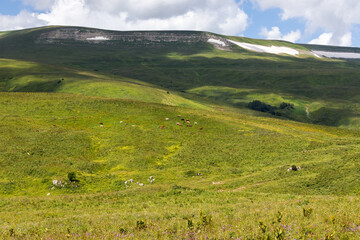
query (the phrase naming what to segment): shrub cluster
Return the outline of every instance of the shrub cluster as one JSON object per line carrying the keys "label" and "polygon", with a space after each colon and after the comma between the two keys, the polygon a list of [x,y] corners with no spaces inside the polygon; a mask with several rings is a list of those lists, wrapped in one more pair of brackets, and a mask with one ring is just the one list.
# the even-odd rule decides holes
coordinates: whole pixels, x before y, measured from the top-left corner
{"label": "shrub cluster", "polygon": [[270,114],[278,116],[287,116],[289,112],[290,111],[294,109],[294,104],[288,103],[284,103],[286,102],[281,103],[279,107],[273,106],[265,103],[258,100],[251,101],[253,102],[248,103],[248,107],[251,109],[258,111],[270,113]]}

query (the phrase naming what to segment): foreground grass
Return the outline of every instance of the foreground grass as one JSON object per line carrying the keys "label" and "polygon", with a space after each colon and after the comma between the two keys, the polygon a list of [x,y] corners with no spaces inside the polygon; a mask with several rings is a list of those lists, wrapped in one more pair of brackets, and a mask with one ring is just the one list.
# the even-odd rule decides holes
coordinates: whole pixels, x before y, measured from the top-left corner
{"label": "foreground grass", "polygon": [[[355,239],[359,237],[359,168],[360,136],[358,131],[344,130],[265,117],[245,115],[233,109],[219,108],[212,111],[177,107],[134,101],[66,94],[32,93],[0,93],[0,136],[0,178],[0,234],[1,238],[59,239],[64,238],[87,239],[134,239],[204,239],[208,238],[225,239],[296,239]],[[67,175],[74,171],[79,182],[70,182]],[[52,184],[54,179],[65,183],[64,187]],[[300,171],[287,171],[293,165],[301,167]],[[187,127],[182,118],[190,120],[192,127]],[[134,183],[124,184],[132,178]],[[150,176],[156,179],[149,183]],[[178,127],[177,122],[184,124]]]}
{"label": "foreground grass", "polygon": [[119,192],[100,194],[93,194],[49,197],[11,198],[2,199],[0,207],[0,236],[3,240],[7,238],[20,239],[134,239],[358,239],[360,235],[359,204],[359,197],[312,196],[284,195],[263,194],[250,192],[220,192],[173,186],[158,185],[133,188]]}
{"label": "foreground grass", "polygon": [[[358,62],[329,61],[254,53],[236,47],[230,52],[217,50],[206,42],[161,44],[114,42],[96,45],[70,40],[61,45],[38,42],[39,29],[26,30],[1,35],[1,45],[0,74],[0,91],[10,93],[0,93],[0,238],[27,239],[121,239],[347,239],[359,239],[360,132],[290,121],[243,109],[247,102],[257,99],[273,105],[288,102],[295,104],[295,110],[290,117],[295,120],[357,129],[359,125]],[[288,43],[241,39],[252,43],[296,46]],[[187,99],[183,96],[201,101]]]}
{"label": "foreground grass", "polygon": [[[68,192],[104,192],[124,189],[124,181],[131,178],[143,183],[147,181],[148,177],[156,174],[157,180],[172,184],[193,184],[195,177],[198,188],[233,189],[245,186],[262,191],[284,193],[341,194],[358,193],[358,172],[359,132],[304,124],[272,118],[249,116],[225,109],[221,109],[209,111],[175,107],[134,101],[59,94],[19,93],[2,93],[0,100],[2,121],[0,125],[2,140],[0,144],[1,176],[0,188],[4,194],[19,195],[31,195],[46,194],[53,185],[52,180],[56,179],[65,181],[69,172],[76,172],[81,182],[80,187],[75,189],[58,189],[60,194]],[[301,166],[304,170],[297,172],[286,172],[291,165]],[[211,181],[222,183],[214,186]],[[187,124],[184,119],[189,119],[191,123]]]}

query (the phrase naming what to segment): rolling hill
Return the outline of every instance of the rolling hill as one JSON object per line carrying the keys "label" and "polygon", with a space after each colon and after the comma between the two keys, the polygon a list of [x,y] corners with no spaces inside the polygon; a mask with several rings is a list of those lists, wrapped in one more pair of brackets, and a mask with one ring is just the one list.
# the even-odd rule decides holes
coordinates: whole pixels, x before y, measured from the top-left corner
{"label": "rolling hill", "polygon": [[[206,32],[178,31],[119,32],[84,28],[58,26],[0,33],[0,212],[0,234],[2,238],[105,239],[208,239],[237,239],[357,239],[360,235],[359,209],[360,177],[360,107],[359,88],[360,62],[355,58],[329,58],[320,55],[315,51],[358,54],[359,49],[294,44],[281,41],[271,41],[225,36]],[[259,100],[267,111],[254,111],[247,106],[255,100]]]}
{"label": "rolling hill", "polygon": [[[200,97],[217,104],[222,104],[243,108],[253,100],[258,100],[274,105],[279,105],[283,100],[296,105],[296,111],[287,117],[298,121],[352,128],[357,128],[359,124],[358,94],[359,90],[359,63],[356,59],[348,60],[340,59],[318,58],[312,52],[323,48],[319,46],[297,45],[280,41],[269,41],[223,36],[202,32],[117,32],[92,29],[68,27],[48,27],[4,33],[0,41],[0,57],[4,60],[8,59],[26,61],[36,64],[14,77],[3,68],[2,91],[35,91],[77,93],[115,97],[125,97],[121,90],[115,90],[118,83],[123,90],[123,83],[151,84],[166,90],[191,94],[185,98]],[[272,47],[291,49],[299,53],[297,55],[281,54],[270,54],[266,52],[258,52],[240,47],[234,43],[248,44],[252,46]],[[335,47],[327,47],[327,51],[346,51]],[[60,79],[66,79],[60,84],[56,84]],[[87,86],[80,90],[78,86]],[[358,51],[353,48],[347,51]],[[211,89],[210,96],[207,89]],[[97,91],[100,87],[104,90]]]}

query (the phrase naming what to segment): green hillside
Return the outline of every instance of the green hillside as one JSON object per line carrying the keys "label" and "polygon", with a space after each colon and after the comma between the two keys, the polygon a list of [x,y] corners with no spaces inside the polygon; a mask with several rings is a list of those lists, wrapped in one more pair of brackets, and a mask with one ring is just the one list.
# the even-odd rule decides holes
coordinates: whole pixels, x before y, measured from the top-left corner
{"label": "green hillside", "polygon": [[[66,178],[66,172],[77,172],[84,186],[75,190],[82,192],[114,191],[124,187],[123,182],[128,178],[146,180],[147,175],[154,175],[168,183],[187,183],[186,178],[195,185],[193,177],[198,173],[202,173],[201,181],[225,181],[221,188],[236,188],[261,181],[267,184],[255,188],[282,193],[321,193],[343,194],[357,193],[358,169],[345,164],[358,156],[359,133],[302,124],[286,121],[249,116],[227,110],[221,112],[172,107],[135,101],[97,98],[59,94],[39,94],[35,93],[17,94],[3,93],[1,97],[2,138],[1,159],[2,192],[19,195],[33,195],[44,194],[48,192],[54,178]],[[336,177],[337,185],[332,186],[329,180],[315,177],[331,170],[338,171]],[[285,171],[293,164],[301,166],[307,169],[299,174],[289,174]],[[342,156],[338,151],[346,151],[348,155]],[[183,122],[182,118],[191,120],[189,124]],[[289,182],[295,182],[293,186],[285,187]],[[308,178],[309,182],[303,182],[303,178]],[[176,125],[179,121],[183,126]]]}
{"label": "green hillside", "polygon": [[[47,27],[42,28],[0,33],[0,239],[278,239],[358,239],[360,235],[359,207],[360,181],[360,134],[359,61],[317,58],[310,52],[322,46],[297,45],[281,41],[269,41],[225,36],[204,32],[178,31],[120,32],[71,27]],[[299,56],[281,55],[248,51],[230,43],[227,39],[252,44],[293,48],[300,52]],[[208,39],[222,41],[225,45],[210,43]],[[334,52],[338,49],[326,47]]]}
{"label": "green hillside", "polygon": [[[190,231],[197,238],[204,237],[209,234],[217,237],[242,236],[270,236],[282,228],[280,223],[270,226],[279,211],[284,214],[283,225],[291,224],[294,228],[286,233],[287,237],[307,236],[309,230],[314,238],[325,237],[325,229],[331,228],[336,236],[351,236],[352,232],[342,232],[343,225],[356,228],[358,219],[356,212],[347,213],[347,209],[360,205],[351,202],[359,200],[359,132],[246,115],[226,109],[212,111],[183,108],[134,101],[51,93],[2,93],[0,99],[1,108],[0,113],[1,120],[0,128],[2,139],[0,146],[1,178],[0,187],[2,195],[0,233],[2,237],[13,235],[22,238],[30,236],[61,238],[75,234],[79,239],[89,234],[94,238],[104,237],[111,238],[120,233],[127,238],[145,238],[159,234],[164,238],[187,237],[183,230]],[[314,209],[313,217],[302,216],[303,209]],[[137,221],[144,221],[148,230],[138,230]],[[271,203],[273,207],[259,214],[257,210]],[[259,226],[259,219],[269,226],[264,233]],[[69,174],[73,172],[77,181],[69,182]],[[187,218],[194,222],[194,228],[187,226]],[[302,169],[297,171],[287,171],[294,165]],[[201,212],[212,219],[202,220]],[[36,212],[36,225],[30,222]],[[61,181],[62,186],[54,184],[54,180]],[[190,124],[184,123],[181,118],[190,120]],[[250,208],[249,214],[245,214],[244,208]],[[321,227],[307,226],[310,222]],[[150,184],[150,175],[156,180]],[[228,229],[219,231],[224,225]],[[105,221],[106,227],[99,228]],[[350,200],[342,196],[352,196]],[[332,216],[337,221],[332,224]]]}
{"label": "green hillside", "polygon": [[[93,82],[82,92],[73,84],[61,92],[80,93],[116,97],[115,88],[111,94],[104,80],[113,83],[133,80],[154,85],[171,91],[191,93],[194,97],[199,96],[216,103],[229,105],[243,109],[252,100],[266,101],[266,103],[278,105],[284,100],[296,105],[296,112],[285,117],[298,121],[352,128],[359,127],[359,99],[358,95],[360,83],[359,61],[320,59],[306,55],[299,57],[252,52],[233,45],[229,46],[229,50],[219,50],[205,40],[214,37],[258,44],[290,47],[305,52],[307,47],[279,41],[268,41],[229,37],[200,32],[117,32],[80,28],[48,27],[46,28],[18,31],[9,33],[0,40],[0,58],[23,60],[46,65],[39,72],[23,73],[24,80],[17,88],[11,89],[18,83],[9,78],[0,80],[2,82],[7,81],[9,87],[4,91],[38,91],[53,91],[60,86],[49,83],[50,79],[40,75],[55,74],[54,79],[66,78],[59,75],[59,66],[61,72],[65,67],[71,72],[87,72],[79,78]],[[85,36],[102,36],[102,35],[115,38],[108,41],[87,41]],[[217,93],[216,97],[205,94],[202,88],[210,88]],[[95,82],[102,82],[100,87],[108,90],[102,91],[93,90]],[[223,89],[234,89],[228,92]],[[48,69],[49,63],[53,68]],[[119,97],[124,97],[120,92]],[[47,86],[42,86],[40,82]]]}

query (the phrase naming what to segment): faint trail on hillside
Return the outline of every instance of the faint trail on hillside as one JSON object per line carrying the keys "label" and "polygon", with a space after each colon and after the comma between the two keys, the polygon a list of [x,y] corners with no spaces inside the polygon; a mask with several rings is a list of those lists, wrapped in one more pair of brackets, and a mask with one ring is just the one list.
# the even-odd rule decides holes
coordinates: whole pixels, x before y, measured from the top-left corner
{"label": "faint trail on hillside", "polygon": [[265,182],[261,182],[249,185],[243,186],[240,187],[232,190],[232,192],[235,192],[244,190],[249,188],[254,187],[265,184],[266,183],[271,181],[263,181]]}
{"label": "faint trail on hillside", "polygon": [[306,110],[305,108],[307,117],[309,120],[310,118],[309,106],[306,106]]}

